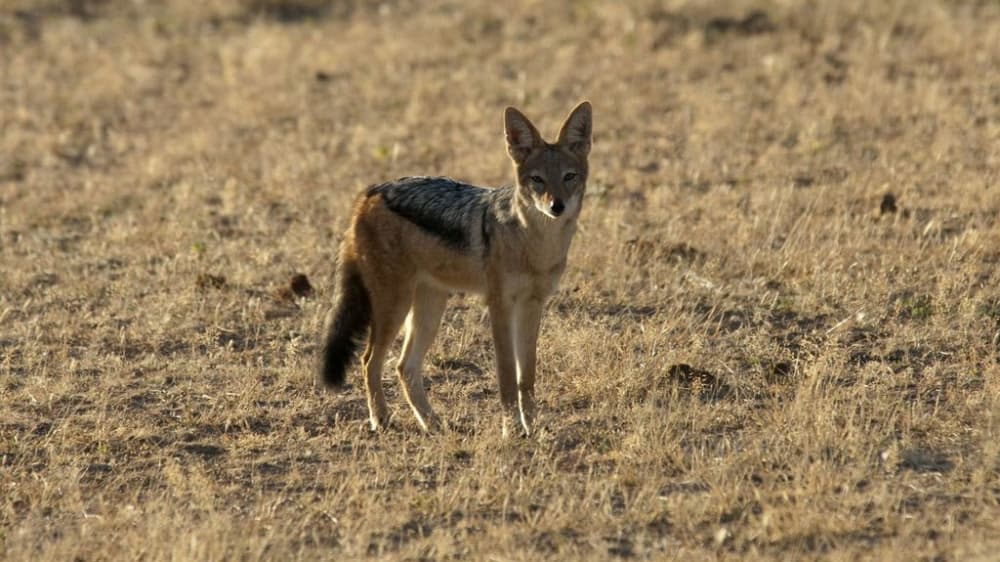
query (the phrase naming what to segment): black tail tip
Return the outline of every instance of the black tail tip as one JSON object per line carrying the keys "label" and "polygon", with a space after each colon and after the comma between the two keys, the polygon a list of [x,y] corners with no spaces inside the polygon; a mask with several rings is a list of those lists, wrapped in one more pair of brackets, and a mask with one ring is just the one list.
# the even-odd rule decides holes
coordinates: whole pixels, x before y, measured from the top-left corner
{"label": "black tail tip", "polygon": [[369,327],[370,317],[370,302],[360,276],[355,267],[345,264],[340,273],[340,286],[336,303],[328,317],[327,331],[322,350],[321,359],[320,377],[327,386],[334,388],[344,386],[348,369],[352,363],[360,344],[359,340]]}
{"label": "black tail tip", "polygon": [[332,365],[328,362],[324,362],[320,370],[320,378],[324,385],[331,388],[340,388],[344,386],[346,382],[346,373],[343,367],[338,368],[338,365]]}

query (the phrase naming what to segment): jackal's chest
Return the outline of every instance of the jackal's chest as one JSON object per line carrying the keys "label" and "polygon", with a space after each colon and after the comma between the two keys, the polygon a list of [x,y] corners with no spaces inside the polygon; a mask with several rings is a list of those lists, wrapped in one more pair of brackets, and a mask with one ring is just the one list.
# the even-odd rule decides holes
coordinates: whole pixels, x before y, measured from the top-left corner
{"label": "jackal's chest", "polygon": [[505,299],[515,301],[530,299],[544,300],[554,292],[557,288],[565,267],[565,261],[550,265],[546,270],[538,270],[515,272],[511,272],[504,276],[502,287]]}
{"label": "jackal's chest", "polygon": [[555,291],[565,270],[572,232],[567,236],[552,237],[528,249],[525,253],[522,264],[524,269],[512,284],[516,291],[535,298],[545,299]]}

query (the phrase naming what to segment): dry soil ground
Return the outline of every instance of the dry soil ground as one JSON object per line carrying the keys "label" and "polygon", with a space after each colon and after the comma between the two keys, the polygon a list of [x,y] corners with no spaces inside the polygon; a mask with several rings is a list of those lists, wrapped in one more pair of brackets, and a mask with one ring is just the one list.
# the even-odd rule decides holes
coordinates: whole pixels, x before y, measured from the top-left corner
{"label": "dry soil ground", "polygon": [[[535,560],[545,558],[995,560],[1000,550],[1000,224],[1000,3],[993,1],[531,2],[248,0],[1,0],[0,25],[0,556],[13,560],[403,559]],[[428,360],[431,397],[452,430],[424,437],[402,404],[392,372],[385,374],[396,416],[390,432],[369,435],[360,385],[335,393],[315,384],[316,333],[330,301],[337,244],[354,194],[368,183],[411,174],[445,174],[493,186],[510,180],[499,117],[505,104],[519,105],[550,136],[572,104],[586,98],[594,102],[596,139],[586,206],[563,285],[549,305],[540,346],[541,436],[503,441],[487,321],[478,299],[456,296]]]}

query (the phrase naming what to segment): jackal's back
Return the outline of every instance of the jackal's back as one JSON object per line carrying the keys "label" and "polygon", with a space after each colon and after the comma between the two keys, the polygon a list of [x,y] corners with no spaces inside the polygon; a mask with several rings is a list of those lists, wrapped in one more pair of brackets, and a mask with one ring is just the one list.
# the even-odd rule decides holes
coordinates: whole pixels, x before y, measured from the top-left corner
{"label": "jackal's back", "polygon": [[513,190],[508,187],[493,189],[481,187],[442,177],[406,177],[398,180],[368,187],[366,196],[380,196],[389,210],[455,250],[468,251],[478,247],[488,249],[490,232],[493,225],[510,219]]}

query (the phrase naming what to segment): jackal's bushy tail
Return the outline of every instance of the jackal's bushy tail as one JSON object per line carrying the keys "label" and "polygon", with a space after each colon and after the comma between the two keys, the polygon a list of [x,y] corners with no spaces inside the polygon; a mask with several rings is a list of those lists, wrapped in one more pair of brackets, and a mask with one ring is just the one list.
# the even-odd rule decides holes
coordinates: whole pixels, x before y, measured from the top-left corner
{"label": "jackal's bushy tail", "polygon": [[335,304],[328,317],[326,325],[327,332],[322,356],[321,374],[323,381],[330,386],[340,386],[344,384],[347,370],[357,352],[361,338],[369,327],[371,318],[371,308],[370,299],[357,266],[353,261],[343,261],[340,266],[339,276]]}

